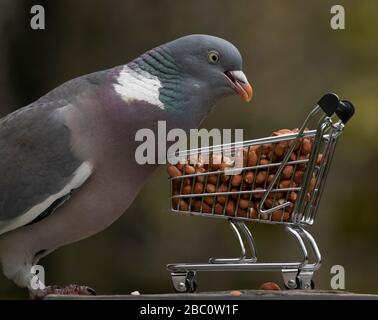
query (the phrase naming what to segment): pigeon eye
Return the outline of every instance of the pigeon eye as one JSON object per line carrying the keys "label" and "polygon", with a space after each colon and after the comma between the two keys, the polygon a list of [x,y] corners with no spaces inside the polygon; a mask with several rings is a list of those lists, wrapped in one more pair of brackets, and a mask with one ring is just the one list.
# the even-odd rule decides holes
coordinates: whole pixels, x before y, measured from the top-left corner
{"label": "pigeon eye", "polygon": [[219,60],[219,53],[215,51],[210,51],[208,54],[208,61],[211,63],[217,63]]}

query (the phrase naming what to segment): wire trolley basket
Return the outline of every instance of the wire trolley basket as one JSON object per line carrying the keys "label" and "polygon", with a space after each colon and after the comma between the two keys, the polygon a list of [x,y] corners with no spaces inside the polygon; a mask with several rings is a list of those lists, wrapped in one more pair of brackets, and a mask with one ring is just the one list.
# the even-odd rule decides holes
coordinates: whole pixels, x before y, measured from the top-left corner
{"label": "wire trolley basket", "polygon": [[[286,288],[291,289],[310,289],[314,287],[313,274],[321,265],[321,255],[315,240],[305,227],[313,224],[336,145],[346,123],[354,115],[354,108],[351,102],[343,100],[333,93],[328,93],[321,98],[315,107],[308,115],[300,128],[293,130],[279,130],[270,137],[188,150],[182,153],[185,161],[180,161],[176,166],[170,165],[168,169],[171,187],[170,208],[174,214],[196,215],[227,220],[236,236],[241,247],[241,256],[237,258],[210,258],[208,263],[190,263],[170,264],[166,266],[171,275],[174,288],[177,292],[193,292],[197,289],[196,272],[203,271],[280,271]],[[257,252],[255,242],[246,222],[254,222],[283,225],[288,232],[296,239],[303,257],[302,261],[292,262],[257,262]],[[315,123],[316,130],[308,130],[307,126]]]}

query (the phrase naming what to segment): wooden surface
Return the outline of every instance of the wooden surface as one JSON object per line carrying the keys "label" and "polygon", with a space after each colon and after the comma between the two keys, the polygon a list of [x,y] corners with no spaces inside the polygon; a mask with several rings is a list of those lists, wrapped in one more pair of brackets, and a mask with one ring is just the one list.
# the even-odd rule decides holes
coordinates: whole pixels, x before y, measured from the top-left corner
{"label": "wooden surface", "polygon": [[109,300],[113,299],[118,300],[131,300],[140,299],[159,300],[161,299],[178,300],[182,299],[187,300],[224,300],[228,299],[267,300],[283,300],[292,299],[296,300],[301,299],[324,299],[328,300],[349,299],[361,299],[378,300],[378,295],[364,294],[358,294],[342,291],[340,291],[308,290],[310,291],[300,290],[266,291],[259,290],[241,290],[241,296],[234,296],[230,294],[230,291],[224,292],[209,292],[185,294],[181,294],[171,293],[167,294],[125,295],[108,295],[86,296],[64,296],[50,295],[45,297],[46,300],[76,299],[85,300],[89,299],[102,300]]}

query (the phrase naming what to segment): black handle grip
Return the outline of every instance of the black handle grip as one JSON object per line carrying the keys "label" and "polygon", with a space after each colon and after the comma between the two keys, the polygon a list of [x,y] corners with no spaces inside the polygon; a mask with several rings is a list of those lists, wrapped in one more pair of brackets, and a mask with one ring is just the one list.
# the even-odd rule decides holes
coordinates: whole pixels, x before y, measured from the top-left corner
{"label": "black handle grip", "polygon": [[327,116],[331,117],[335,112],[338,107],[339,107],[340,101],[339,97],[336,94],[332,93],[326,93],[318,102],[318,104],[323,110],[327,115]]}
{"label": "black handle grip", "polygon": [[343,123],[346,124],[354,114],[355,113],[355,109],[353,105],[350,101],[346,100],[341,100],[339,106],[336,110],[336,114]]}
{"label": "black handle grip", "polygon": [[346,124],[354,114],[355,110],[354,106],[350,101],[346,100],[340,100],[336,94],[332,93],[326,93],[318,102],[318,104],[326,114],[330,117],[335,113],[344,124]]}

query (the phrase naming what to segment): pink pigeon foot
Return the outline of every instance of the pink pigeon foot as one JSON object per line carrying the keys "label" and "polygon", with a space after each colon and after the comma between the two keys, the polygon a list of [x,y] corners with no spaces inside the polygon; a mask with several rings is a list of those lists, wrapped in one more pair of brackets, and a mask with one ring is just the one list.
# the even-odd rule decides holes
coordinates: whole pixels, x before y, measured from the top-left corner
{"label": "pink pigeon foot", "polygon": [[52,294],[53,295],[87,295],[91,296],[96,295],[96,294],[95,290],[87,286],[81,286],[73,284],[69,285],[65,287],[56,286],[47,286],[46,288],[42,289],[34,290],[30,291],[30,295],[32,299],[39,300],[44,298],[48,295]]}

